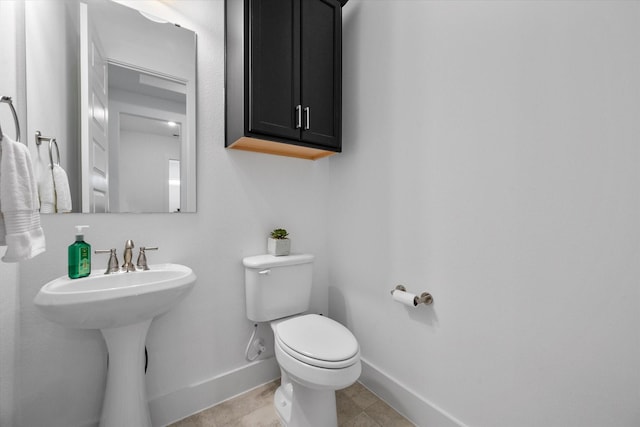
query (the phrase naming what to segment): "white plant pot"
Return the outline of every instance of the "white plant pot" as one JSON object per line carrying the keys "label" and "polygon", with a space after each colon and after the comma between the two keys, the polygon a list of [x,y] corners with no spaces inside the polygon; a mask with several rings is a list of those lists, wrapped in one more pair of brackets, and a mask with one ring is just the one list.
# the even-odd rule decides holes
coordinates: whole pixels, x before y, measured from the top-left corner
{"label": "white plant pot", "polygon": [[284,256],[289,255],[290,251],[290,239],[278,239],[268,238],[268,253],[277,256]]}

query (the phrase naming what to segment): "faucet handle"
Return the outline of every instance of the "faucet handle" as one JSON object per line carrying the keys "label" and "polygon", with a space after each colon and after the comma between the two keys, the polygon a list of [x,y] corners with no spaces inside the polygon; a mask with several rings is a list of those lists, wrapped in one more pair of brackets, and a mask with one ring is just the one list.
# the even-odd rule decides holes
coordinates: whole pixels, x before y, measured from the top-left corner
{"label": "faucet handle", "polygon": [[141,246],[139,249],[139,254],[136,265],[139,269],[144,270],[149,270],[148,263],[147,265],[146,251],[149,250],[158,250],[158,247],[147,247]]}
{"label": "faucet handle", "polygon": [[110,256],[108,262],[107,268],[104,274],[108,274],[115,273],[119,271],[119,267],[115,248],[111,248],[113,249],[103,250],[95,250],[94,253],[97,254],[106,253],[110,253]]}

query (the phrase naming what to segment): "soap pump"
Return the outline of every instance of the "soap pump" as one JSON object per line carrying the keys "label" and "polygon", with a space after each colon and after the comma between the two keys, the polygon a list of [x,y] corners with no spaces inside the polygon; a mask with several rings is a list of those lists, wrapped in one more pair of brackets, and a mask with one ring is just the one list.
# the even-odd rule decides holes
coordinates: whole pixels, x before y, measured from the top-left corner
{"label": "soap pump", "polygon": [[68,247],[68,274],[71,279],[75,279],[88,276],[91,272],[91,246],[84,241],[84,236],[83,229],[90,227],[87,225],[78,225],[80,226],[75,226],[76,230],[75,242]]}

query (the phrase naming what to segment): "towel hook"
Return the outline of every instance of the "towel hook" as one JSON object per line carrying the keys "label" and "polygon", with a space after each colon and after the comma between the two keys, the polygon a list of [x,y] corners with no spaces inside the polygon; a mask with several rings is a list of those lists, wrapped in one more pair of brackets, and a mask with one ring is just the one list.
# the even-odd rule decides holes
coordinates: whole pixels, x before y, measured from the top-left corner
{"label": "towel hook", "polygon": [[57,160],[56,165],[60,166],[60,157],[59,148],[57,142],[55,138],[52,138],[49,142],[49,155],[51,168],[53,169],[54,164],[53,160],[52,149],[52,145],[55,146],[57,156]]}
{"label": "towel hook", "polygon": [[[15,124],[16,136],[16,141],[20,143],[21,136],[20,127],[18,118],[17,113],[14,107],[12,102],[12,98],[7,96],[2,96],[0,99],[0,103],[7,103],[12,113]],[[0,142],[3,138],[2,129],[0,125]]]}
{"label": "towel hook", "polygon": [[55,137],[46,137],[42,135],[40,131],[36,131],[35,135],[36,145],[39,146],[42,144],[42,141],[49,141],[49,152],[50,166],[52,170],[54,166],[53,157],[53,146],[55,146],[57,157],[57,165],[60,165],[60,154],[58,145]]}

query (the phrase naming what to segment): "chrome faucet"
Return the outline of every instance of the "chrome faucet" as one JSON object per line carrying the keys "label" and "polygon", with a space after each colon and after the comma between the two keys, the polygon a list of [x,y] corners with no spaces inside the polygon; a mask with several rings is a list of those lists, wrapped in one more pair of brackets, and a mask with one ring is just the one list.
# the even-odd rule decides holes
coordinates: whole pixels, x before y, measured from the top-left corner
{"label": "chrome faucet", "polygon": [[134,243],[132,240],[127,240],[125,244],[123,265],[120,270],[116,253],[116,249],[102,250],[95,250],[95,254],[106,253],[110,253],[110,255],[107,268],[104,274],[109,274],[118,273],[119,271],[128,272],[134,272],[138,270],[149,270],[147,263],[146,250],[158,250],[158,247],[140,247],[140,252],[137,261],[137,269],[132,262]]}
{"label": "chrome faucet", "polygon": [[131,240],[127,240],[125,244],[123,259],[122,270],[126,272],[131,272],[136,270],[135,266],[132,261],[133,256],[132,251],[134,247],[134,242]]}

